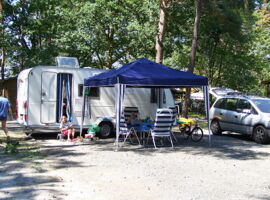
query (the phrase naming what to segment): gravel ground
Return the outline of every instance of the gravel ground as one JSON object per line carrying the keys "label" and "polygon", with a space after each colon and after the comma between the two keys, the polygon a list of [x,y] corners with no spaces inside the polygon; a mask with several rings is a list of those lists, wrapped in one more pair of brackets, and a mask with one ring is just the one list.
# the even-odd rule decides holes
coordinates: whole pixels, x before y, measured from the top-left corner
{"label": "gravel ground", "polygon": [[270,158],[270,145],[259,145],[242,136],[234,134],[226,134],[222,136],[213,136],[212,147],[208,146],[208,135],[198,144],[191,141],[186,141],[178,135],[179,142],[172,151],[168,144],[156,150],[152,146],[146,147],[127,144],[117,151],[113,143],[113,138],[95,141],[87,143],[60,141],[46,137],[38,137],[34,140],[30,140],[25,142],[40,147],[38,156],[20,157],[20,154],[12,155],[0,153],[0,199],[73,199],[110,200],[177,200],[181,199],[185,200],[248,199],[270,199]]}

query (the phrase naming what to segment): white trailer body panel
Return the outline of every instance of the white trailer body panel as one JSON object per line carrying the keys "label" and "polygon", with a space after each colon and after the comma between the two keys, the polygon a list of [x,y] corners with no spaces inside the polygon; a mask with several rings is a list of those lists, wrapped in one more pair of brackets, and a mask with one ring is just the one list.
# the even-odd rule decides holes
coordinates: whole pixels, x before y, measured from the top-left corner
{"label": "white trailer body panel", "polygon": [[[72,77],[71,100],[72,107],[71,111],[72,117],[72,122],[75,127],[79,128],[81,122],[83,98],[82,93],[82,86],[85,78],[101,73],[103,70],[87,68],[67,68],[52,66],[37,66],[23,71],[19,74],[17,87],[18,91],[17,104],[17,110],[18,114],[17,121],[21,124],[32,129],[39,128],[59,128],[59,119],[57,119],[57,99],[59,95],[57,89],[59,74],[68,74]],[[97,89],[99,92],[96,97],[86,97],[86,107],[85,112],[84,127],[88,127],[90,124],[99,123],[105,118],[111,119],[112,125],[115,117],[115,91],[113,87],[102,87]],[[126,88],[125,96],[123,106],[131,106],[138,107],[139,111],[139,116],[142,120],[147,117],[154,119],[157,106],[157,103],[151,103],[151,88]],[[169,107],[174,106],[174,100],[172,95],[170,89],[165,89],[165,96],[166,101],[164,101],[162,107]]]}
{"label": "white trailer body panel", "polygon": [[57,86],[57,73],[53,72],[48,72],[44,71],[46,72],[42,72],[41,77],[41,83],[42,81],[41,88],[41,107],[40,118],[40,122],[44,124],[47,123],[55,123],[56,121],[56,115],[57,95],[57,90],[55,89]]}

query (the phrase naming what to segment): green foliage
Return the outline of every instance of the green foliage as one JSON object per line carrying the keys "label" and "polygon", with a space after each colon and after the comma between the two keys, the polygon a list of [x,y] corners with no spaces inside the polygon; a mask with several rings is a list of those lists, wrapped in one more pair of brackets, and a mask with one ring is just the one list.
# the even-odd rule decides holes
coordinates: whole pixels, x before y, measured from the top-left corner
{"label": "green foliage", "polygon": [[213,86],[227,87],[246,92],[251,91],[255,86],[259,84],[258,74],[260,74],[262,67],[260,64],[261,58],[256,55],[252,52],[252,42],[256,37],[252,31],[252,26],[255,22],[251,15],[252,13],[250,9],[255,6],[250,5],[250,8],[246,8],[240,3],[233,3],[230,1],[213,1],[216,3],[210,4],[210,3],[205,6],[205,10],[202,19],[201,34],[201,38],[198,50],[198,59],[197,66],[199,66],[196,71],[209,77],[210,83]]}
{"label": "green foliage", "polygon": [[252,50],[257,57],[261,58],[258,63],[259,63],[262,69],[262,72],[257,76],[262,80],[270,80],[270,36],[270,3],[266,4],[263,4],[255,11],[253,16],[256,18],[256,22],[252,29],[255,36],[253,42]]}
{"label": "green foliage", "polygon": [[155,32],[152,14],[154,4],[149,4],[143,0],[133,1],[122,1],[116,0],[112,1],[102,0],[98,0],[94,1],[73,1],[64,9],[62,9],[57,16],[66,24],[60,28],[61,36],[57,40],[63,47],[61,51],[67,55],[72,55],[78,57],[83,66],[89,65],[93,67],[104,68],[111,68],[114,64],[121,63],[125,63],[130,60],[136,59],[138,56],[142,55],[149,57],[146,53],[151,52],[154,45],[154,37]]}
{"label": "green foliage", "polygon": [[[26,0],[22,1],[4,0],[3,22],[0,26],[0,46],[5,48],[7,60],[6,65],[11,67],[11,74],[15,75],[23,69],[39,65],[53,65],[55,56],[73,56],[78,58],[81,66],[89,66],[99,68],[111,68],[141,57],[145,57],[154,60],[155,56],[155,43],[157,31],[157,24],[159,17],[159,1],[155,0],[79,0]],[[228,87],[247,92],[263,92],[263,87],[259,81],[270,79],[270,69],[268,57],[270,53],[269,5],[256,0],[204,0],[198,44],[195,72],[208,77],[211,86],[217,86]],[[194,1],[170,1],[174,3],[167,10],[168,16],[164,41],[164,64],[179,69],[186,69],[189,63],[195,13]]]}
{"label": "green foliage", "polygon": [[16,142],[8,141],[6,145],[5,152],[7,154],[14,154],[18,153],[18,149],[19,143],[17,140]]}

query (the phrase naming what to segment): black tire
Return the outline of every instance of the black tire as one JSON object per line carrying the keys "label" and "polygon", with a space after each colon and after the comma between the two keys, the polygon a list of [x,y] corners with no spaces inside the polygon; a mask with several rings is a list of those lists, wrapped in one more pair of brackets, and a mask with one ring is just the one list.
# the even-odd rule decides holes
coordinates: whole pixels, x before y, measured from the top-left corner
{"label": "black tire", "polygon": [[214,135],[221,135],[222,133],[222,131],[220,127],[219,121],[215,119],[216,120],[212,120],[210,127],[211,131],[213,134]]}
{"label": "black tire", "polygon": [[104,139],[110,137],[112,132],[112,128],[113,130],[111,123],[107,122],[103,122],[99,124],[100,130],[98,133],[99,137]]}
{"label": "black tire", "polygon": [[265,127],[261,125],[257,126],[256,126],[253,131],[253,138],[256,143],[261,144],[265,144],[269,142],[269,138],[267,133]]}
{"label": "black tire", "polygon": [[192,130],[191,135],[191,137],[192,141],[197,142],[199,142],[203,137],[203,131],[200,127],[196,127]]}

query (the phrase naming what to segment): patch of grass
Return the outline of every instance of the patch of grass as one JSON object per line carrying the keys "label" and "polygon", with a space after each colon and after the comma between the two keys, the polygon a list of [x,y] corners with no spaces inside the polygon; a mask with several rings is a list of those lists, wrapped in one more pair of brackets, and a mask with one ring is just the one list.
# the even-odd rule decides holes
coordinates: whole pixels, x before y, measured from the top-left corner
{"label": "patch of grass", "polygon": [[198,121],[198,125],[203,129],[207,129],[208,127],[207,121]]}
{"label": "patch of grass", "polygon": [[5,149],[5,153],[8,154],[16,154],[20,151],[18,149],[19,143],[18,141],[7,141]]}
{"label": "patch of grass", "polygon": [[206,118],[206,115],[199,113],[193,112],[189,112],[188,115],[190,118],[202,118],[200,119]]}
{"label": "patch of grass", "polygon": [[34,150],[38,150],[40,147],[36,145],[32,144],[21,144],[19,147],[20,152]]}
{"label": "patch of grass", "polygon": [[10,155],[16,155],[16,159],[19,161],[23,159],[45,159],[46,157],[46,155],[42,152],[40,151],[40,147],[34,143],[32,142],[27,142],[23,140],[17,139],[12,138],[12,140],[5,140],[7,141],[2,140],[1,142],[5,148],[3,148],[3,153]]}
{"label": "patch of grass", "polygon": [[22,153],[23,154],[19,157],[22,159],[30,159],[34,158],[41,159],[45,159],[46,157],[46,155],[41,152],[37,151],[29,151]]}

